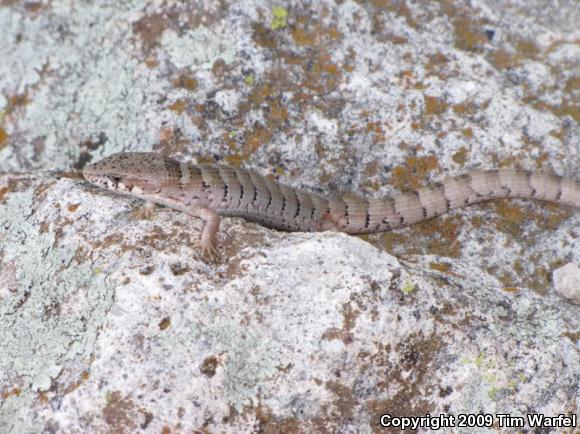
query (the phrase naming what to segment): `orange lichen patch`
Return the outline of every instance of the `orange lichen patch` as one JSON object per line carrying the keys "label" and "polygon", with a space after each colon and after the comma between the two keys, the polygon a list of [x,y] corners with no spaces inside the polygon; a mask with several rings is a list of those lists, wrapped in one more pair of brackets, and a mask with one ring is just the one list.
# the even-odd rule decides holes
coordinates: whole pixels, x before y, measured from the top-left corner
{"label": "orange lichen patch", "polygon": [[524,60],[529,59],[536,59],[540,51],[536,44],[532,41],[528,40],[516,40],[513,44],[514,48],[510,52],[504,48],[499,48],[491,51],[487,56],[488,61],[499,69],[503,69],[512,68],[521,65]]}
{"label": "orange lichen patch", "polygon": [[344,418],[351,419],[354,410],[359,404],[358,400],[353,395],[351,388],[344,385],[337,381],[327,381],[325,385],[328,390],[334,394],[333,405],[337,414]]}
{"label": "orange lichen patch", "polygon": [[432,262],[429,264],[429,268],[433,270],[439,271],[444,273],[448,273],[451,269],[451,265],[447,263],[436,262]]}
{"label": "orange lichen patch", "polygon": [[571,340],[572,343],[575,344],[579,341],[580,341],[580,332],[564,332],[563,331],[562,336],[566,337]]}
{"label": "orange lichen patch", "polygon": [[517,156],[513,154],[508,155],[510,156],[500,158],[497,154],[492,152],[489,155],[495,168],[518,168],[519,160]]}
{"label": "orange lichen patch", "polygon": [[489,104],[489,100],[482,108],[473,103],[466,103],[456,104],[452,106],[454,113],[461,115],[471,115],[476,114],[485,109]]}
{"label": "orange lichen patch", "polygon": [[7,98],[8,102],[4,110],[4,117],[7,118],[12,114],[16,112],[20,109],[24,109],[31,101],[28,95],[28,91],[26,91],[22,94],[17,94],[11,95]]}
{"label": "orange lichen patch", "polygon": [[468,151],[466,147],[461,147],[460,149],[453,154],[452,159],[454,162],[458,164],[463,166],[466,163],[468,155]]}
{"label": "orange lichen patch", "polygon": [[34,194],[36,198],[40,200],[44,200],[46,197],[46,192],[57,182],[55,181],[49,181],[44,183],[37,186],[34,190]]}
{"label": "orange lichen patch", "polygon": [[127,397],[123,397],[120,391],[114,391],[107,396],[107,403],[102,412],[104,420],[110,426],[110,432],[115,433],[134,432],[138,427],[137,423],[138,417],[137,408],[131,399]]}
{"label": "orange lichen patch", "polygon": [[5,147],[8,141],[9,136],[4,128],[0,126],[0,150]]}
{"label": "orange lichen patch", "polygon": [[472,138],[473,136],[473,130],[470,128],[466,128],[462,130],[461,129],[462,134],[467,138]]}
{"label": "orange lichen patch", "polygon": [[430,75],[434,75],[438,77],[443,80],[447,78],[449,73],[448,68],[449,59],[445,55],[441,53],[437,53],[428,57],[428,61],[425,65],[425,69]]}
{"label": "orange lichen patch", "polygon": [[145,64],[149,69],[154,68],[158,66],[159,64],[159,62],[155,57],[151,56],[150,56],[145,59]]}
{"label": "orange lichen patch", "polygon": [[448,104],[442,99],[436,97],[426,96],[425,94],[424,99],[425,109],[425,113],[429,115],[439,115],[444,113],[448,109]]}
{"label": "orange lichen patch", "polygon": [[525,271],[525,269],[523,263],[521,259],[517,259],[513,264],[513,268],[517,275],[522,276]]}
{"label": "orange lichen patch", "polygon": [[17,107],[22,107],[27,105],[30,101],[27,91],[23,94],[19,94],[11,95],[8,99],[8,109],[5,111],[9,112],[11,108],[12,109],[16,108]]}
{"label": "orange lichen patch", "polygon": [[[295,417],[288,417],[280,418],[275,416],[271,408],[261,403],[255,410],[256,425],[254,426],[255,432],[267,434],[279,433],[280,434],[301,434],[309,431],[303,428],[303,424],[307,423]],[[243,414],[244,418],[248,418],[245,414]],[[247,411],[243,413],[250,413]]]}
{"label": "orange lichen patch", "polygon": [[133,34],[137,35],[141,39],[146,50],[150,50],[158,45],[163,33],[163,31],[171,26],[170,18],[164,13],[155,13],[157,14],[145,15],[133,23],[132,28]]}
{"label": "orange lichen patch", "polygon": [[438,52],[428,57],[428,61],[425,65],[425,69],[429,71],[431,71],[437,67],[441,66],[442,65],[447,65],[449,61],[448,57],[446,56],[442,53]]}
{"label": "orange lichen patch", "polygon": [[178,100],[173,103],[169,105],[169,109],[179,114],[180,114],[187,110],[188,104],[185,100]]}
{"label": "orange lichen patch", "polygon": [[368,190],[372,190],[375,191],[379,190],[383,185],[377,181],[372,179],[375,175],[379,173],[380,166],[377,161],[372,161],[374,162],[368,164],[364,169],[362,173],[364,181],[361,184],[361,186]]}
{"label": "orange lichen patch", "polygon": [[508,287],[504,287],[501,289],[505,292],[512,293],[516,293],[520,290],[516,287],[513,287],[509,286]]}
{"label": "orange lichen patch", "polygon": [[375,8],[381,10],[386,10],[394,13],[404,18],[410,27],[416,27],[417,25],[416,21],[413,18],[411,12],[409,8],[404,0],[371,0],[371,5]]}
{"label": "orange lichen patch", "polygon": [[292,37],[296,44],[300,46],[306,46],[313,45],[316,41],[316,32],[308,32],[301,28],[294,28],[292,31]]}
{"label": "orange lichen patch", "polygon": [[362,176],[366,179],[367,179],[377,174],[378,174],[380,167],[379,163],[376,161],[374,161],[366,165],[362,172]]}
{"label": "orange lichen patch", "polygon": [[79,265],[82,264],[88,260],[89,258],[86,251],[81,247],[77,247],[76,251],[75,249],[74,259]]}
{"label": "orange lichen patch", "polygon": [[387,34],[386,37],[387,40],[396,45],[399,45],[408,43],[408,38],[402,36],[391,34]]}
{"label": "orange lichen patch", "polygon": [[540,51],[537,45],[533,41],[529,40],[518,40],[515,44],[518,52],[520,56],[529,59],[536,59]]}
{"label": "orange lichen patch", "polygon": [[532,213],[532,217],[536,217],[536,222],[543,228],[550,230],[555,230],[561,225],[563,221],[569,218],[574,212],[573,208],[560,206],[557,204],[544,203],[543,206],[548,212],[547,217],[536,213]]}
{"label": "orange lichen patch", "polygon": [[547,110],[560,117],[564,116],[568,116],[572,117],[575,121],[580,122],[580,106],[574,100],[564,99],[562,101],[559,105],[551,105],[544,102],[538,100],[538,96],[534,95],[528,95],[521,100],[525,103],[532,105],[535,109],[540,110]]}
{"label": "orange lichen patch", "polygon": [[508,200],[499,200],[495,202],[496,214],[501,217],[501,218],[494,221],[496,228],[500,231],[507,231],[515,235],[521,233],[522,224],[527,218],[526,214],[523,210],[522,207]]}
{"label": "orange lichen patch", "polygon": [[482,50],[484,45],[487,41],[486,35],[482,32],[482,23],[463,16],[452,18],[452,23],[454,27],[455,35],[455,47],[461,50],[470,51],[478,51]]}
{"label": "orange lichen patch", "polygon": [[492,51],[488,54],[487,58],[496,68],[501,69],[505,69],[512,68],[518,65],[519,61],[516,57],[514,53],[509,53],[506,49],[502,48],[497,49]]}
{"label": "orange lichen patch", "polygon": [[278,44],[276,38],[276,32],[260,23],[255,23],[253,26],[253,41],[259,46],[265,48],[276,48]]}
{"label": "orange lichen patch", "polygon": [[[334,27],[325,27],[322,21],[313,19],[309,16],[293,16],[285,28],[274,31],[264,24],[256,23],[253,27],[253,36],[256,44],[265,48],[273,49],[273,53],[285,64],[271,68],[259,77],[252,77],[246,100],[242,101],[235,116],[227,119],[228,124],[224,136],[224,144],[229,148],[231,153],[226,159],[235,163],[244,161],[263,144],[271,140],[273,133],[280,134],[286,132],[297,122],[301,122],[305,113],[313,106],[329,117],[336,117],[337,108],[333,104],[334,98],[314,99],[318,95],[328,95],[339,87],[344,69],[331,58],[332,44],[343,35]],[[265,121],[263,125],[251,127],[247,125],[247,114],[252,111],[260,111]],[[292,43],[289,48],[277,49],[281,39],[288,48],[288,36],[293,36],[295,44],[310,44],[308,52],[292,49]],[[202,130],[205,126],[203,115],[205,106],[203,104],[199,115],[194,122]],[[291,103],[297,110],[290,111],[283,96],[289,92],[293,94]],[[376,132],[376,140],[380,140],[380,133]]]}
{"label": "orange lichen patch", "polygon": [[326,33],[328,36],[330,38],[334,40],[340,40],[342,37],[343,36],[341,32],[335,26],[331,26],[326,29]]}
{"label": "orange lichen patch", "polygon": [[550,160],[550,156],[548,153],[544,152],[537,158],[536,157],[535,163],[538,168],[542,168],[546,162]]}
{"label": "orange lichen patch", "polygon": [[391,180],[392,184],[401,191],[406,191],[418,188],[431,172],[438,170],[440,168],[438,160],[436,156],[427,156],[423,157],[415,156],[406,157],[404,164],[393,168]]}
{"label": "orange lichen patch", "polygon": [[357,318],[359,317],[361,313],[359,309],[354,308],[351,303],[346,303],[343,307],[342,311],[343,321],[341,338],[346,345],[352,341],[351,330],[355,327]]}
{"label": "orange lichen patch", "polygon": [[256,106],[260,105],[266,101],[266,99],[271,99],[274,95],[276,91],[274,82],[264,82],[259,85],[254,87],[248,98],[250,103]]}
{"label": "orange lichen patch", "polygon": [[382,122],[378,121],[372,121],[367,123],[365,129],[367,133],[371,134],[371,139],[373,143],[384,143],[385,139],[385,136],[383,127]]}
{"label": "orange lichen patch", "polygon": [[311,16],[305,15],[300,15],[295,17],[295,22],[292,27],[291,31],[291,35],[295,43],[299,46],[311,46],[315,45],[320,46],[336,41],[342,38],[341,32],[334,26],[325,27],[325,26],[320,20],[313,20]]}
{"label": "orange lichen patch", "polygon": [[557,139],[562,141],[565,140],[567,132],[567,129],[563,127],[557,131],[555,130],[550,131],[550,136],[557,138]]}
{"label": "orange lichen patch", "polygon": [[72,204],[70,205],[69,205],[67,209],[68,209],[69,212],[75,212],[78,208],[81,205],[79,204]]}
{"label": "orange lichen patch", "polygon": [[[412,336],[397,348],[386,353],[392,355],[393,351],[401,357],[398,363],[392,363],[387,359],[381,361],[376,359],[371,361],[373,365],[377,364],[381,368],[384,386],[379,381],[379,389],[387,389],[396,392],[387,394],[388,398],[383,400],[367,400],[364,404],[371,416],[371,428],[375,433],[400,432],[400,430],[387,430],[379,424],[380,416],[386,413],[396,417],[423,416],[434,411],[433,405],[428,399],[424,399],[424,390],[437,389],[437,379],[433,376],[432,363],[443,347],[439,337],[425,337],[418,335]],[[405,372],[412,374],[405,376]]]}
{"label": "orange lichen patch", "polygon": [[207,357],[202,363],[200,367],[200,372],[205,375],[205,376],[210,378],[214,376],[216,372],[217,366],[219,365],[219,361],[217,357],[213,356],[209,357]]}
{"label": "orange lichen patch", "polygon": [[194,76],[187,72],[183,72],[174,77],[171,81],[173,86],[191,91],[197,90],[198,85],[198,81]]}
{"label": "orange lichen patch", "polygon": [[[546,268],[542,266],[537,266],[534,270],[530,275],[525,277],[524,283],[532,289],[537,293],[541,295],[546,295],[551,287],[551,270]],[[540,254],[535,254],[529,259],[533,261],[539,259]]]}
{"label": "orange lichen patch", "polygon": [[405,254],[433,254],[453,258],[458,257],[461,253],[461,246],[458,241],[458,236],[462,223],[461,216],[456,216],[439,217],[411,226],[409,231],[403,232],[397,231],[393,231],[382,233],[376,242],[372,236],[367,239],[370,243],[374,244],[385,250],[390,252],[399,251]]}
{"label": "orange lichen patch", "polygon": [[568,79],[564,88],[564,91],[568,93],[575,91],[580,90],[580,76],[576,76],[569,79]]}
{"label": "orange lichen patch", "polygon": [[248,135],[246,135],[243,145],[243,151],[244,155],[249,155],[256,151],[261,145],[267,143],[272,139],[273,133],[271,129],[261,126],[257,126],[254,130],[250,131]]}
{"label": "orange lichen patch", "polygon": [[418,224],[416,228],[424,237],[424,239],[420,239],[417,243],[423,251],[437,255],[451,257],[458,257],[461,252],[461,247],[458,241],[459,232],[463,222],[460,215],[441,217],[434,218]]}
{"label": "orange lichen patch", "polygon": [[49,399],[48,394],[47,392],[38,392],[37,397],[38,401],[42,404],[47,404],[49,403]]}
{"label": "orange lichen patch", "polygon": [[86,370],[81,373],[81,374],[78,380],[73,382],[67,386],[64,390],[64,395],[68,394],[72,392],[80,387],[80,385],[87,381],[90,377],[90,372]]}
{"label": "orange lichen patch", "polygon": [[28,12],[35,13],[39,12],[43,7],[45,8],[47,7],[40,2],[33,1],[29,1],[24,3],[24,7]]}
{"label": "orange lichen patch", "polygon": [[327,94],[336,89],[340,83],[342,77],[342,73],[337,65],[331,60],[331,56],[329,53],[322,51],[315,57],[310,59],[310,61],[306,61],[302,64],[304,75],[301,85],[302,86],[319,94]]}
{"label": "orange lichen patch", "polygon": [[211,69],[214,76],[221,79],[225,78],[227,74],[231,72],[232,70],[232,66],[227,64],[222,58],[218,58],[213,62],[212,67]]}
{"label": "orange lichen patch", "polygon": [[22,390],[18,387],[14,387],[11,389],[7,390],[3,390],[0,394],[2,401],[4,401],[10,397],[10,396],[14,396],[18,397],[20,395],[21,391]]}

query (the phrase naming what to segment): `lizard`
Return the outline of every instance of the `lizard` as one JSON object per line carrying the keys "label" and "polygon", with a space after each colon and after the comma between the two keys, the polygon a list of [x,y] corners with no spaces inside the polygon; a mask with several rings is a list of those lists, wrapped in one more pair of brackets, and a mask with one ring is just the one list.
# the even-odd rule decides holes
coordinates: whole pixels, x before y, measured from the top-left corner
{"label": "lizard", "polygon": [[154,152],[123,152],[110,155],[100,161],[84,166],[83,177],[96,186],[145,200],[145,204],[137,214],[142,217],[150,217],[157,203],[202,219],[204,223],[199,243],[203,258],[212,259],[217,255],[216,239],[221,217],[240,217],[273,229],[291,232],[338,231],[356,235],[388,231],[421,222],[441,215],[460,207],[498,198],[525,198],[536,199],[580,208],[580,182],[543,173],[505,169],[472,172],[446,179],[442,182],[401,194],[393,199],[372,199],[349,195],[329,197],[292,187],[260,175],[252,170],[218,164],[197,164],[183,163]]}

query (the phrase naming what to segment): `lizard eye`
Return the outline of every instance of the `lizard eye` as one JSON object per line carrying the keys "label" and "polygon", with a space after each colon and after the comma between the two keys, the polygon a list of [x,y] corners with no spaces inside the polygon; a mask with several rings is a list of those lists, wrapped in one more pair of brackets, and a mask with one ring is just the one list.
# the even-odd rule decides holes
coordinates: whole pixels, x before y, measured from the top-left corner
{"label": "lizard eye", "polygon": [[119,176],[109,176],[109,179],[116,183],[117,183],[121,182],[122,178]]}

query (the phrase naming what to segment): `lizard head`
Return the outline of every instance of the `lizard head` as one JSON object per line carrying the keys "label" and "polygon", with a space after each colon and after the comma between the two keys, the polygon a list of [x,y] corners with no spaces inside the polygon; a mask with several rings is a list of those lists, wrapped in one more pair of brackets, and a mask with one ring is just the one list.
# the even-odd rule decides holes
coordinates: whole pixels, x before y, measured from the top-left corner
{"label": "lizard head", "polygon": [[120,193],[131,194],[138,196],[156,188],[152,181],[159,179],[160,168],[163,167],[164,158],[158,154],[150,153],[119,153],[110,155],[95,163],[87,165],[83,170],[83,175],[86,180],[97,186]]}

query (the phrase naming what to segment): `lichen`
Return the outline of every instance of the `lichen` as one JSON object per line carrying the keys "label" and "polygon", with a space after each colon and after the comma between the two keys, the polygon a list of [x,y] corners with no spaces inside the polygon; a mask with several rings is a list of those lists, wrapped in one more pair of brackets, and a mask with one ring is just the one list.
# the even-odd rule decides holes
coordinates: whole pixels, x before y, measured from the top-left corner
{"label": "lichen", "polygon": [[20,411],[30,406],[38,391],[49,390],[65,365],[85,366],[89,362],[96,336],[112,300],[112,287],[105,283],[104,275],[94,277],[90,260],[78,264],[75,259],[77,247],[74,243],[55,243],[56,235],[50,228],[42,233],[31,212],[34,205],[34,193],[30,191],[9,193],[4,204],[0,206],[0,226],[5,229],[2,241],[4,256],[0,259],[4,263],[12,263],[16,270],[18,286],[12,294],[0,300],[0,389],[16,382],[21,384],[18,393],[9,393],[0,404],[0,426],[7,427],[13,432],[27,432],[37,422],[13,417]]}
{"label": "lichen", "polygon": [[272,7],[272,14],[273,18],[270,26],[272,30],[279,30],[284,29],[287,25],[288,10],[283,7],[279,6]]}

